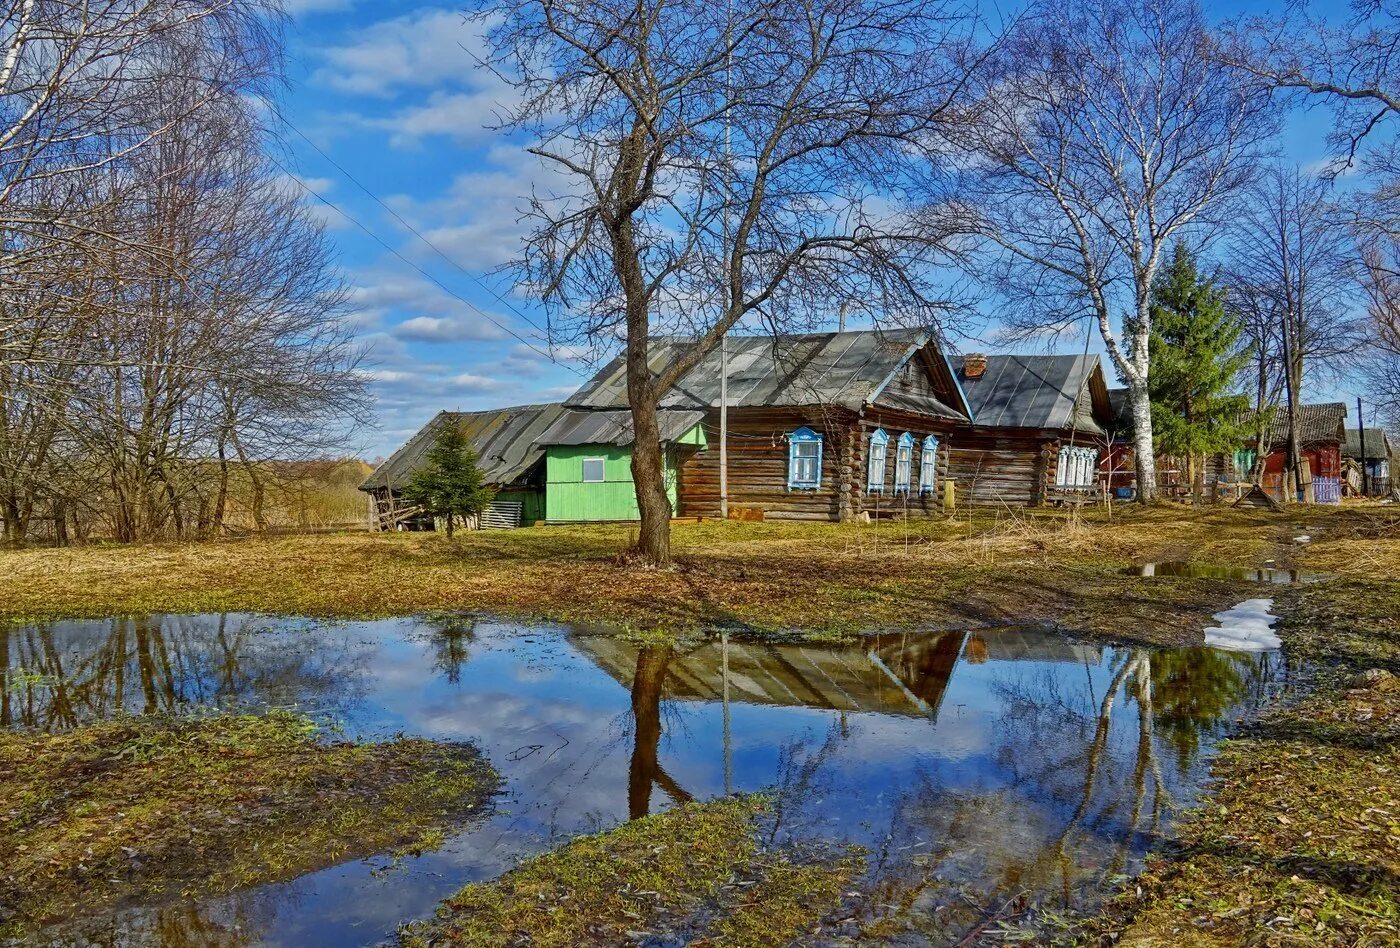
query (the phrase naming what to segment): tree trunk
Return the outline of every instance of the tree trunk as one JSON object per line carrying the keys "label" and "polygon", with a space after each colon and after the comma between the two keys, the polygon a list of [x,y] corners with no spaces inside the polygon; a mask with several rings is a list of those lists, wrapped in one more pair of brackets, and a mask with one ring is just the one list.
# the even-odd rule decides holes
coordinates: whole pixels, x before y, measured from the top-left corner
{"label": "tree trunk", "polygon": [[639,535],[633,553],[643,563],[659,566],[667,564],[670,558],[670,525],[672,510],[665,483],[663,458],[655,403],[649,399],[632,404],[633,427],[635,434],[631,467],[640,515]]}
{"label": "tree trunk", "polygon": [[1146,383],[1129,382],[1129,403],[1133,421],[1133,435],[1137,481],[1137,499],[1139,503],[1149,503],[1156,499],[1156,474],[1149,390]]}

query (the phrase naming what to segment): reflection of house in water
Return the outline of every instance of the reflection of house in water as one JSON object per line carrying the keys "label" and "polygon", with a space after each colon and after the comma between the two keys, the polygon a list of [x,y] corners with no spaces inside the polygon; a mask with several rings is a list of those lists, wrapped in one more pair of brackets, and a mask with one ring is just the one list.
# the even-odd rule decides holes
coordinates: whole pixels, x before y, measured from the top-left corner
{"label": "reflection of house in water", "polygon": [[[924,716],[937,709],[966,636],[961,632],[874,638],[867,647],[830,647],[714,641],[684,654],[674,654],[668,665],[663,691],[667,699],[714,701],[775,706],[799,706],[840,711]],[[589,636],[576,639],[574,643],[612,677],[629,689],[636,673],[639,646],[613,638]]]}
{"label": "reflection of house in water", "polygon": [[1098,664],[1102,658],[1102,647],[1078,642],[1061,635],[1030,629],[1016,629],[1012,628],[970,634],[965,657],[969,662],[1002,661],[1026,661],[1089,664]]}
{"label": "reflection of house in water", "polygon": [[[713,641],[686,653],[672,653],[667,664],[662,692],[664,698],[777,706],[798,706],[839,711],[935,717],[959,659],[975,664],[991,661],[1016,661],[1098,663],[1103,653],[1099,647],[1075,642],[1058,635],[1033,630],[999,629],[975,633],[953,632],[882,635],[867,640],[862,646],[846,647]],[[623,686],[631,689],[636,675],[640,645],[605,636],[582,636],[575,640],[576,646]]]}

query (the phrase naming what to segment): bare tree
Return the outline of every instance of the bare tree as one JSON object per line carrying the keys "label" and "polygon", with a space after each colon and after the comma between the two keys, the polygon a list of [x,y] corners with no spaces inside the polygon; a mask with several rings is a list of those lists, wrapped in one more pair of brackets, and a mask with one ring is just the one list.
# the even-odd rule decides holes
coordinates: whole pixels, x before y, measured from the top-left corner
{"label": "bare tree", "polygon": [[[633,555],[649,565],[668,562],[671,511],[664,484],[656,407],[659,399],[743,320],[778,329],[815,324],[852,299],[881,317],[934,326],[948,312],[927,268],[940,240],[902,210],[900,199],[920,173],[911,146],[943,123],[967,73],[962,63],[969,23],[947,0],[766,0],[732,7],[701,0],[514,0],[479,11],[491,28],[492,63],[520,95],[505,124],[537,138],[532,150],[568,182],[564,193],[534,196],[529,210],[533,226],[519,269],[524,284],[551,306],[555,333],[609,343],[624,339],[629,402],[636,432],[632,468],[642,523]],[[698,342],[668,365],[652,366],[650,340],[659,331],[691,333]]]}
{"label": "bare tree", "polygon": [[[1359,290],[1358,258],[1350,224],[1330,193],[1326,182],[1308,177],[1295,168],[1273,167],[1252,187],[1229,228],[1229,263],[1226,268],[1237,308],[1243,309],[1254,336],[1258,362],[1257,408],[1274,403],[1281,386],[1289,431],[1288,470],[1300,497],[1304,487],[1298,434],[1298,411],[1308,378],[1337,372],[1353,361],[1365,343],[1365,328],[1353,310]],[[1260,412],[1257,428],[1259,463],[1266,453],[1264,413]],[[1276,372],[1273,385],[1266,381],[1272,366]]]}
{"label": "bare tree", "polygon": [[1094,324],[1129,394],[1140,501],[1152,500],[1156,486],[1149,387],[1150,291],[1166,250],[1182,235],[1218,223],[1231,201],[1249,182],[1274,126],[1267,102],[1235,72],[1213,61],[1202,11],[1192,0],[1045,0],[1023,16],[994,55],[965,121],[955,125],[955,142],[978,157],[964,191],[979,217],[981,231],[994,251],[985,273],[1003,291],[1007,324],[1025,333],[1067,330],[1086,317]]}

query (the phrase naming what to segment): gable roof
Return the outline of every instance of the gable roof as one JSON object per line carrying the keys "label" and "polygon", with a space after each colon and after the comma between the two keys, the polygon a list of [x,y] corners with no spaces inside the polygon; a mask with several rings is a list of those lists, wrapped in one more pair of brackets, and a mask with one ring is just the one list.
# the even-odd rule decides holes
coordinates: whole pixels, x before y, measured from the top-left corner
{"label": "gable roof", "polygon": [[461,425],[478,457],[478,463],[488,483],[503,486],[512,484],[527,476],[545,455],[537,439],[566,409],[558,403],[519,406],[475,412],[441,412],[379,466],[359,488],[366,491],[381,488],[400,489],[405,485],[432,445],[439,425],[452,421]]}
{"label": "gable roof", "polygon": [[[1369,427],[1364,429],[1366,460],[1388,460],[1391,454],[1390,444],[1385,429]],[[1347,428],[1346,439],[1343,449],[1344,456],[1361,460],[1361,439],[1359,429]]]}
{"label": "gable roof", "polygon": [[[912,330],[874,330],[774,336],[731,336],[728,340],[728,403],[731,408],[833,405],[857,411],[879,399],[900,368],[919,354],[944,396],[900,394],[900,408],[962,420],[970,414],[952,371],[927,332]],[[721,385],[720,354],[718,348],[708,353],[660,399],[662,409],[703,410],[719,407]],[[621,409],[627,406],[625,357],[618,355],[564,403],[576,409]],[[657,374],[698,343],[695,337],[662,336],[650,340],[650,369]]]}
{"label": "gable roof", "polygon": [[[1303,445],[1320,442],[1332,442],[1341,443],[1345,441],[1344,429],[1347,410],[1345,403],[1332,403],[1304,404],[1298,406],[1299,432],[1299,443]],[[1268,440],[1273,447],[1286,443],[1289,436],[1289,421],[1286,407],[1280,407],[1274,414],[1270,424]]]}
{"label": "gable roof", "polygon": [[[968,379],[963,373],[965,358],[956,356],[952,361],[971,406],[977,426],[1043,429],[1068,429],[1072,427],[1086,433],[1103,435],[1115,416],[1100,360],[1096,355],[995,355],[986,357],[987,365],[983,375]],[[1087,390],[1087,397],[1079,397]]]}
{"label": "gable roof", "polygon": [[[539,446],[573,446],[595,444],[630,445],[634,441],[631,409],[586,411],[565,409],[537,439]],[[672,442],[691,430],[705,418],[705,412],[697,410],[661,410],[657,412],[661,442]]]}

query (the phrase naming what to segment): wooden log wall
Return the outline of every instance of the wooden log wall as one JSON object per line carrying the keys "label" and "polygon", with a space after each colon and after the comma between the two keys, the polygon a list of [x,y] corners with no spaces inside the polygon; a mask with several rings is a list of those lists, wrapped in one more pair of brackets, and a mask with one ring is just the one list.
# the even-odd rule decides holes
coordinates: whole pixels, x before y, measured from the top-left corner
{"label": "wooden log wall", "polygon": [[1058,443],[1043,432],[1000,429],[960,428],[953,436],[953,446],[949,454],[949,477],[954,481],[958,504],[981,506],[1029,506],[1044,503],[1048,485],[1054,482]]}
{"label": "wooden log wall", "polygon": [[[762,510],[766,519],[837,520],[840,514],[840,472],[849,464],[843,430],[849,413],[834,415],[817,410],[808,412],[782,408],[744,409],[730,409],[728,420],[728,481],[730,513],[742,508]],[[678,488],[678,515],[686,517],[717,517],[720,513],[719,474],[719,413],[711,411],[705,421],[709,447],[694,454],[680,464]],[[818,490],[788,490],[789,446],[785,436],[803,425],[825,436],[821,482]]]}
{"label": "wooden log wall", "polygon": [[[949,427],[925,416],[881,410],[863,418],[844,409],[732,408],[729,415],[729,501],[732,516],[743,510],[761,510],[766,519],[853,521],[865,512],[873,516],[926,516],[941,513],[941,483],[947,475]],[[719,517],[719,456],[717,411],[705,418],[709,447],[689,457],[679,466],[678,516]],[[824,435],[821,487],[816,490],[788,490],[788,434],[804,425]],[[882,426],[890,437],[886,468],[886,490],[878,497],[866,491],[866,462],[869,433]],[[917,489],[922,439],[931,432],[941,440],[938,456],[940,492],[920,497]],[[906,430],[916,437],[909,497],[893,494],[897,438]]]}
{"label": "wooden log wall", "polygon": [[[942,514],[942,485],[948,474],[952,425],[926,416],[875,408],[860,419],[858,433],[859,465],[855,473],[860,503],[854,509],[855,514],[865,513],[873,518],[934,516]],[[878,494],[867,490],[868,470],[867,464],[869,437],[877,428],[883,428],[888,436],[884,484],[884,490]],[[896,494],[894,488],[898,438],[906,431],[913,435],[914,441],[909,494]],[[936,490],[928,494],[919,493],[920,467],[923,441],[930,433],[938,438]]]}

